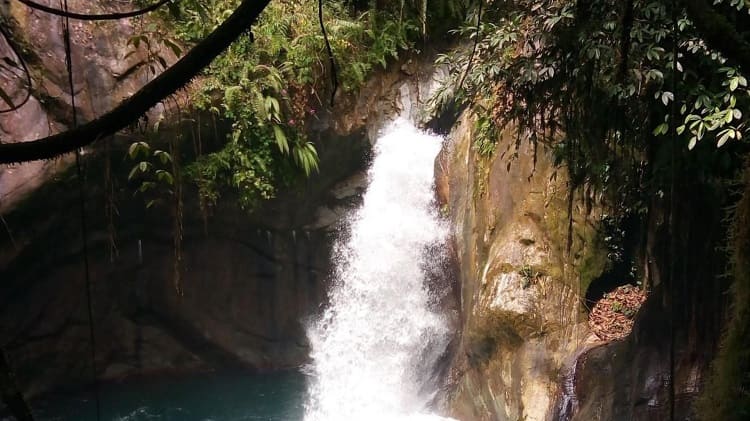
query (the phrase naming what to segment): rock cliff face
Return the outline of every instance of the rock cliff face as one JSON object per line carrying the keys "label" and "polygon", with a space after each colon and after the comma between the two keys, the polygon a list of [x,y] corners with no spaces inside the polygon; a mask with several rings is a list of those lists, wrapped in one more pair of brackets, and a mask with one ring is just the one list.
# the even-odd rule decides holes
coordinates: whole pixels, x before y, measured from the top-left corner
{"label": "rock cliff face", "polygon": [[[732,201],[724,184],[705,180],[699,173],[690,170],[692,156],[683,156],[684,176],[675,186],[675,202],[680,204],[673,209],[674,227],[670,230],[666,199],[654,199],[649,216],[643,222],[643,241],[640,249],[643,280],[651,289],[650,297],[638,314],[631,334],[624,340],[601,345],[582,354],[578,360],[573,392],[578,396],[577,410],[564,419],[585,420],[669,420],[674,408],[674,419],[681,420],[697,419],[694,404],[706,385],[707,370],[715,355],[725,322],[730,276],[726,276],[727,258],[725,251],[727,235],[726,208]],[[675,255],[670,261],[670,248]],[[673,376],[673,391],[669,384]]]}
{"label": "rock cliff face", "polygon": [[[106,153],[101,146],[87,151],[85,170],[85,209],[87,217],[98,376],[105,380],[165,371],[201,370],[232,364],[263,370],[299,366],[307,360],[304,326],[325,301],[330,249],[343,214],[360,199],[371,142],[384,121],[399,112],[416,113],[420,90],[434,82],[408,77],[420,65],[407,61],[403,67],[374,76],[358,94],[341,95],[334,110],[315,121],[312,134],[321,159],[321,172],[280,192],[279,196],[251,214],[237,208],[232,197],[226,197],[206,218],[192,190],[185,188],[180,296],[174,286],[173,210],[167,205],[147,210],[127,181],[126,139],[114,140]],[[27,397],[59,386],[86,383],[91,377],[86,291],[81,246],[78,183],[68,157],[52,162],[34,163],[0,169],[0,280],[0,346],[6,352]],[[31,100],[17,113],[0,116],[3,140],[23,141],[65,129],[71,118],[59,19],[29,11],[15,3],[3,2],[1,12],[21,34],[37,31],[41,36],[22,40],[50,57],[26,57],[43,78],[33,89]],[[103,23],[104,28],[75,23],[73,62],[79,117],[88,121],[142,85],[149,76],[144,58],[133,54],[125,61],[127,36],[134,30],[126,22]],[[201,130],[205,142],[217,142],[224,138],[221,127],[204,120],[191,130]],[[72,0],[70,9],[89,10],[98,6]],[[8,90],[16,98],[22,97],[21,87],[8,80]],[[170,137],[188,129],[175,125],[163,133]],[[158,109],[156,115],[170,110]]]}
{"label": "rock cliff face", "polygon": [[[606,236],[606,214],[581,193],[588,187],[579,187],[570,200],[565,168],[555,168],[548,150],[534,150],[512,126],[505,131],[491,157],[481,157],[472,146],[472,120],[464,114],[450,130],[448,144],[438,159],[438,193],[445,213],[451,217],[459,275],[461,328],[446,387],[445,405],[448,412],[460,420],[623,420],[670,419],[670,332],[674,331],[674,385],[675,419],[693,419],[693,405],[702,388],[706,369],[715,353],[726,304],[721,291],[729,286],[720,276],[727,261],[719,245],[726,239],[720,203],[728,203],[727,191],[689,171],[675,188],[674,228],[668,229],[668,199],[655,197],[647,214],[620,228],[631,232],[628,242],[619,246],[627,248],[629,273],[614,273]],[[628,282],[642,282],[651,291],[647,302],[637,315],[632,334],[620,341],[603,342],[591,333],[587,324],[586,299]],[[674,247],[676,260],[669,260],[669,247]],[[689,156],[682,165],[690,169]]]}
{"label": "rock cliff face", "polygon": [[[70,174],[65,172],[72,160],[71,155],[55,160],[0,168],[0,212],[3,228],[0,237],[0,267],[2,314],[0,318],[0,345],[7,351],[27,390],[34,392],[60,382],[62,376],[70,375],[74,381],[85,375],[88,365],[84,360],[87,332],[83,289],[82,265],[77,264],[80,244],[74,216],[77,204]],[[16,142],[39,138],[64,130],[71,125],[73,110],[68,91],[61,18],[32,10],[18,2],[2,1],[0,5],[0,19],[29,66],[33,79],[28,101],[15,112],[0,114],[0,142]],[[152,76],[145,56],[142,52],[125,57],[128,51],[127,40],[134,31],[131,21],[91,22],[73,21],[71,25],[71,50],[76,107],[79,123],[91,120],[136,90]],[[150,326],[139,329],[132,320],[105,316],[104,328],[112,331],[116,337],[137,339],[138,352],[152,355],[162,348],[176,348],[175,339]],[[101,300],[96,309],[103,317],[127,304],[114,298],[136,280],[122,272],[122,267],[105,267],[94,260],[91,270],[96,276],[124,282],[120,284],[96,283],[95,296]],[[27,90],[24,77],[10,77],[15,72],[5,71],[0,79],[4,91],[17,103],[21,102]],[[112,6],[107,2],[89,2],[73,0],[69,2],[72,11],[97,12]],[[3,39],[0,43],[0,54],[8,64],[21,62],[9,45]],[[99,197],[90,197],[87,210],[100,212],[104,204]],[[134,353],[127,346],[112,345],[103,334],[106,349],[119,349],[123,353]],[[196,359],[190,353],[181,351],[170,357],[184,360],[186,364]],[[164,365],[157,357],[143,357],[143,366]],[[93,237],[102,245],[100,229],[101,218],[93,225]]]}
{"label": "rock cliff face", "polygon": [[[449,143],[437,161],[439,196],[453,223],[456,254],[460,270],[461,307],[462,324],[460,344],[454,356],[449,383],[448,405],[453,416],[463,420],[542,420],[552,413],[559,386],[560,375],[589,335],[585,317],[578,304],[582,293],[579,285],[582,266],[595,266],[594,229],[598,221],[594,211],[574,208],[575,234],[569,257],[565,245],[567,241],[567,186],[565,172],[555,169],[548,154],[524,142],[516,149],[516,134],[511,130],[497,143],[497,153],[492,157],[481,157],[472,146],[472,121],[464,115],[449,133]],[[601,271],[604,267],[586,267],[587,272]]]}
{"label": "rock cliff face", "polygon": [[[330,248],[341,214],[358,200],[369,144],[361,132],[349,137],[333,137],[319,142],[323,171],[306,183],[287,191],[251,215],[235,206],[230,196],[203,220],[194,192],[186,193],[180,296],[173,285],[174,255],[170,207],[146,209],[142,200],[133,196],[133,187],[124,184],[126,169],[114,171],[122,176],[114,197],[104,195],[100,153],[89,155],[87,168],[86,211],[89,233],[89,251],[99,376],[106,379],[165,370],[194,370],[234,364],[260,369],[291,367],[304,363],[307,353],[303,325],[324,299]],[[73,384],[90,379],[89,344],[76,177],[65,171],[2,216],[13,237],[0,240],[0,303],[0,328],[2,344],[27,391],[33,393],[61,384]],[[118,211],[112,232],[103,207],[112,199]],[[125,156],[125,151],[116,148],[112,156]]]}
{"label": "rock cliff face", "polygon": [[[675,214],[683,258],[670,275],[666,261],[665,203],[657,201],[638,229],[641,240],[633,252],[640,279],[653,290],[629,338],[614,343],[600,343],[589,333],[583,301],[588,289],[607,270],[607,250],[601,239],[603,213],[578,191],[570,202],[566,170],[554,167],[549,151],[534,148],[509,127],[491,157],[481,156],[472,146],[472,120],[463,114],[450,129],[446,146],[436,162],[437,191],[443,212],[453,223],[458,323],[455,342],[445,362],[445,407],[460,420],[620,420],[664,418],[668,408],[669,344],[666,337],[669,293],[680,305],[676,314],[676,386],[678,419],[687,417],[715,345],[725,303],[721,295],[724,284],[706,281],[722,271],[723,259],[715,247],[721,243],[721,193],[703,183],[699,199],[688,182],[676,192],[686,205]],[[399,112],[420,121],[423,103],[438,80],[426,59],[405,62],[400,68],[374,76],[357,95],[340,95],[336,108],[313,125],[323,172],[286,190],[251,215],[237,208],[228,197],[205,219],[192,191],[186,193],[180,296],[174,288],[171,212],[167,208],[146,209],[127,184],[123,142],[114,142],[109,158],[100,150],[89,150],[85,207],[88,217],[98,376],[107,379],[171,370],[198,370],[233,364],[262,369],[298,366],[308,357],[303,325],[325,302],[331,243],[344,212],[359,200],[370,145],[383,121]],[[62,385],[87,382],[91,372],[76,179],[69,169],[70,158],[0,169],[0,342],[28,395]],[[45,51],[49,55],[26,57],[40,75],[30,100],[19,112],[0,116],[1,141],[25,141],[65,129],[71,116],[58,18],[38,14],[6,0],[0,2],[0,14],[16,28],[28,28],[29,51]],[[142,85],[149,76],[144,56],[125,57],[127,35],[134,30],[125,22],[113,22],[93,31],[90,23],[76,26],[73,57],[81,120],[90,120]],[[110,194],[105,191],[104,160],[111,159],[113,172],[121,175]],[[0,80],[15,99],[23,96],[20,86],[12,80]],[[113,230],[104,210],[114,201],[117,211]],[[70,0],[71,7],[81,11],[97,5]],[[216,131],[208,126],[197,128],[216,138]],[[6,45],[0,45],[0,55],[12,56]],[[672,288],[665,282],[671,275],[675,280]]]}
{"label": "rock cliff face", "polygon": [[[16,1],[2,0],[0,4],[0,19],[13,36],[14,41],[30,68],[33,78],[30,99],[16,112],[0,114],[0,142],[15,142],[36,139],[65,130],[72,123],[72,104],[70,99],[62,33],[62,18],[36,11]],[[144,51],[125,56],[131,49],[126,43],[135,30],[132,20],[89,22],[72,20],[71,25],[71,53],[76,104],[79,123],[88,121],[110,109],[155,76],[149,67],[149,61]],[[0,168],[0,213],[8,209],[55,174],[70,164],[72,156],[56,160],[35,162],[8,168]],[[25,79],[21,70],[1,72],[0,83],[4,91],[19,104],[26,94]],[[112,2],[98,2],[69,0],[69,9],[85,13],[112,11]],[[0,39],[0,57],[17,64],[19,60],[6,42]],[[170,62],[176,58],[170,51],[159,51]],[[152,111],[152,117],[162,113],[163,106]],[[8,108],[3,101],[1,109]]]}

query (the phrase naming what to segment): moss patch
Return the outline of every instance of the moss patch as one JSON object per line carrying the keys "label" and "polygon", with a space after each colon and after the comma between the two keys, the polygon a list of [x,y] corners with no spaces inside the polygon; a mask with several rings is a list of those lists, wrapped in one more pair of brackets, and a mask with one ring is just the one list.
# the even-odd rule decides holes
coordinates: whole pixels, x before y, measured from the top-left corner
{"label": "moss patch", "polygon": [[[558,262],[551,262],[546,272],[557,279],[561,279],[571,287],[579,290],[581,295],[584,295],[592,281],[602,275],[610,265],[607,247],[598,228],[599,223],[594,223],[578,215],[574,215],[572,227],[570,250],[566,250],[568,242],[568,227],[570,222],[565,203],[567,199],[556,197],[551,199],[546,209],[542,224],[554,249],[550,256],[556,258]],[[567,265],[572,269],[565,273],[560,269]]]}
{"label": "moss patch", "polygon": [[545,271],[541,266],[525,264],[518,269],[518,273],[521,277],[523,282],[522,287],[525,289],[542,277],[546,275]]}
{"label": "moss patch", "polygon": [[514,349],[518,347],[528,338],[542,331],[541,321],[526,314],[521,314],[504,310],[490,310],[477,317],[473,328],[469,330],[467,337],[467,354],[472,365],[482,365],[486,363],[501,349]]}
{"label": "moss patch", "polygon": [[581,242],[578,248],[578,263],[577,267],[579,283],[581,294],[585,294],[592,282],[606,271],[610,264],[606,245],[601,237],[600,233],[592,228],[587,229],[589,230],[584,230],[585,237],[580,237]]}

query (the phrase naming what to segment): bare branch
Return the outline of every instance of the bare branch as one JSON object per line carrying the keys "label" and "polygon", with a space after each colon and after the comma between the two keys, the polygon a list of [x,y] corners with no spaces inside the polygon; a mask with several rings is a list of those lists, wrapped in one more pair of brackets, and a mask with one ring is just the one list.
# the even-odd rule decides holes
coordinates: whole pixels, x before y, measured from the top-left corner
{"label": "bare branch", "polygon": [[31,0],[17,0],[30,8],[58,16],[65,17],[72,19],[93,21],[100,20],[116,20],[133,17],[145,14],[155,10],[164,5],[172,1],[178,1],[176,0],[161,0],[156,3],[141,9],[128,12],[121,12],[101,14],[87,14],[72,12],[55,8],[41,4]]}

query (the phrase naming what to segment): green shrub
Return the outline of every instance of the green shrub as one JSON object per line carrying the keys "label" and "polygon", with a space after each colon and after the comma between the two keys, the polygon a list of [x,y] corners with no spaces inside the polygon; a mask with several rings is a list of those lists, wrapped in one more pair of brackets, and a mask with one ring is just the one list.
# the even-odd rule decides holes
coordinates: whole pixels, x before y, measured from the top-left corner
{"label": "green shrub", "polygon": [[[319,169],[316,146],[308,139],[309,125],[328,104],[332,91],[330,62],[319,24],[317,2],[272,1],[246,35],[235,42],[192,84],[191,103],[196,112],[208,112],[229,123],[230,128],[226,141],[220,149],[198,157],[186,167],[186,174],[197,186],[204,201],[212,205],[226,188],[236,190],[242,207],[250,209],[261,200],[273,197],[279,182],[293,180],[299,174],[309,175]],[[324,16],[327,33],[336,63],[339,86],[344,93],[356,90],[376,68],[384,68],[402,52],[412,48],[412,39],[418,38],[418,27],[411,18],[384,11],[355,12],[344,0],[325,2]],[[204,38],[238,6],[239,0],[184,0],[161,12],[161,18],[174,26],[173,34],[168,34],[158,25],[147,25],[131,44],[135,48],[148,48],[160,42],[179,54],[179,43],[188,45]],[[163,64],[163,58],[154,55],[157,62]]]}

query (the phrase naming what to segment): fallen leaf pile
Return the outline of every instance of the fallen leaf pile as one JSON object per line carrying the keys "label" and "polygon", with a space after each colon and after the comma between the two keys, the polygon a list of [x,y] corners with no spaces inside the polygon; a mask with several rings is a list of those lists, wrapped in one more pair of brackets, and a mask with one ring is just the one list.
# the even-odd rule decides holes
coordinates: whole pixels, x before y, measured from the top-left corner
{"label": "fallen leaf pile", "polygon": [[632,285],[625,285],[617,288],[613,291],[605,294],[603,298],[598,301],[590,313],[588,322],[591,329],[600,339],[608,341],[620,339],[624,338],[631,332],[633,324],[633,318],[645,300],[647,294],[642,289]]}

